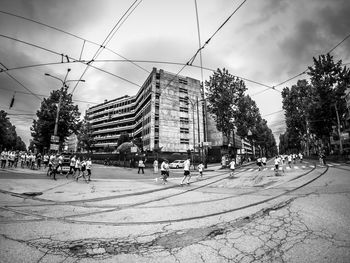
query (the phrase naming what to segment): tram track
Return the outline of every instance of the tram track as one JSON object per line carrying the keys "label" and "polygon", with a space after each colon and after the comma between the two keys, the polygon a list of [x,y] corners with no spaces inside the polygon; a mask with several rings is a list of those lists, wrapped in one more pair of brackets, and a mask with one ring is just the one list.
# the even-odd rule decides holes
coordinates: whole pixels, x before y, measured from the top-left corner
{"label": "tram track", "polygon": [[[142,202],[135,203],[130,205],[114,207],[113,209],[109,209],[101,211],[98,211],[76,215],[69,216],[55,217],[42,215],[38,214],[19,211],[18,210],[10,208],[14,206],[7,206],[0,207],[5,210],[24,215],[28,216],[37,217],[32,219],[26,220],[15,220],[18,222],[22,222],[45,221],[49,220],[60,221],[71,223],[92,224],[117,225],[128,225],[151,224],[167,223],[172,222],[177,222],[202,218],[215,216],[240,210],[250,207],[265,203],[278,198],[284,195],[286,195],[301,188],[317,179],[328,171],[328,166],[325,171],[318,176],[312,179],[293,189],[287,190],[280,194],[263,200],[258,202],[253,203],[243,206],[223,211],[216,212],[210,214],[171,220],[163,220],[148,222],[114,222],[96,221],[92,222],[81,220],[74,219],[77,217],[84,217],[104,213],[108,213],[118,211],[129,208],[138,207],[158,201],[164,200],[172,197],[177,196],[206,187],[217,182],[227,179],[228,177],[224,177],[202,185],[173,194]],[[287,183],[299,179],[315,170],[313,169],[306,173],[302,174],[291,180],[284,182]],[[204,202],[210,202],[224,200],[230,198],[238,197],[237,196],[231,196],[215,200],[209,200]],[[261,189],[259,190],[246,193],[246,195],[266,190],[267,189]],[[228,173],[227,171],[215,176],[216,177],[221,176]],[[65,202],[62,204],[71,205],[71,202]],[[166,189],[171,189],[175,187],[165,188]],[[208,180],[213,178],[211,176]],[[51,205],[49,204],[42,204],[45,205]],[[139,192],[135,194],[141,194]],[[95,199],[89,199],[92,200],[97,200]],[[242,194],[238,196],[245,195]],[[125,195],[129,196],[130,194]],[[241,173],[245,171],[241,171]]]}

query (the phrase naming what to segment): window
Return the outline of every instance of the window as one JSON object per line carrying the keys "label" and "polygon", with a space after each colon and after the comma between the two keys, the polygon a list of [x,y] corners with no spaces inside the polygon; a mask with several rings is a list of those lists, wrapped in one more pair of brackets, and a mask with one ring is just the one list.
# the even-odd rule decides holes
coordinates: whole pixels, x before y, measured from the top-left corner
{"label": "window", "polygon": [[189,139],[180,138],[180,144],[189,144]]}
{"label": "window", "polygon": [[188,108],[186,107],[180,107],[180,112],[184,112],[188,113]]}
{"label": "window", "polygon": [[186,97],[179,97],[179,100],[180,102],[188,104],[188,98]]}
{"label": "window", "polygon": [[181,88],[180,86],[179,91],[181,93],[183,93],[188,94],[188,90],[184,88]]}
{"label": "window", "polygon": [[189,132],[189,128],[180,127],[180,133],[183,133],[188,134]]}
{"label": "window", "polygon": [[179,83],[187,85],[188,83],[186,79],[179,78]]}
{"label": "window", "polygon": [[184,117],[180,117],[180,123],[188,124],[189,122],[189,118]]}

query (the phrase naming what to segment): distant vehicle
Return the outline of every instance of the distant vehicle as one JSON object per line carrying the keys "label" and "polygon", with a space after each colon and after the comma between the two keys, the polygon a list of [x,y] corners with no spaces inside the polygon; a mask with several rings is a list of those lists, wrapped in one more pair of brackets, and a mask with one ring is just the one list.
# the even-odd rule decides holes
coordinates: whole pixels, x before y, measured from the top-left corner
{"label": "distant vehicle", "polygon": [[185,160],[176,160],[168,165],[170,166],[168,167],[173,168],[183,168],[184,166],[184,164]]}

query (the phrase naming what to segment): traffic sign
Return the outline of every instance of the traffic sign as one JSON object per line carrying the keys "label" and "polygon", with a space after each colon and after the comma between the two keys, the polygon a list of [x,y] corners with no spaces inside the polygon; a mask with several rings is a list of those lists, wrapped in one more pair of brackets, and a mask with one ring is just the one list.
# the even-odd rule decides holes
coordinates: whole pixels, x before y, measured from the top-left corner
{"label": "traffic sign", "polygon": [[59,136],[51,135],[51,143],[59,143]]}
{"label": "traffic sign", "polygon": [[50,144],[50,150],[54,150],[58,151],[59,147],[59,145],[57,144]]}

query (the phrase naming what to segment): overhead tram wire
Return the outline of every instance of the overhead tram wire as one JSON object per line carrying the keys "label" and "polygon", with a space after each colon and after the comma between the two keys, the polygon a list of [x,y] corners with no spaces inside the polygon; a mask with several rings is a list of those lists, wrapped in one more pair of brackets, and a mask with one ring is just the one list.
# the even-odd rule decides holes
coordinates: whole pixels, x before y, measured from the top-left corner
{"label": "overhead tram wire", "polygon": [[[295,76],[288,79],[274,86],[275,87],[285,84],[285,83],[290,81],[298,77],[307,73],[308,69],[307,67],[307,69],[300,73],[296,75]],[[338,43],[332,48],[326,53],[330,53],[329,54],[332,52],[337,48],[350,37],[350,32],[345,38]]]}
{"label": "overhead tram wire", "polygon": [[[81,37],[77,35],[50,25],[31,19],[18,15],[0,10],[0,14],[1,13],[11,16],[12,16],[25,20],[35,23],[40,25],[54,30],[68,35],[83,41],[97,46],[99,46],[101,45],[95,42]],[[105,49],[118,56],[129,62],[139,68],[148,73],[150,73],[150,71],[138,65],[122,55],[109,48],[105,46],[104,49]]]}
{"label": "overhead tram wire", "polygon": [[[61,56],[62,53],[57,52],[38,45],[34,44],[15,38],[0,34],[0,37],[2,37],[15,41],[19,42],[23,44],[35,47],[56,55]],[[108,74],[123,80],[127,82],[136,86],[140,87],[142,86],[138,84],[124,78],[115,74],[102,69],[97,67],[90,64],[90,67]],[[80,61],[77,59],[73,57],[67,56],[69,59],[74,60],[70,63],[72,63],[78,62],[86,65],[89,63],[86,61]],[[48,65],[51,65],[53,63],[48,63]],[[3,70],[3,72],[6,72],[6,70]],[[58,64],[64,63],[62,61],[61,63]],[[65,63],[69,63],[69,62],[64,62]]]}
{"label": "overhead tram wire", "polygon": [[[19,81],[9,73],[5,71],[6,76],[7,75],[14,81],[19,85],[28,91],[35,97],[41,101],[41,98],[37,96],[28,88],[22,83]],[[0,62],[1,66],[5,68],[6,70],[7,68],[4,64]]]}
{"label": "overhead tram wire", "polygon": [[[34,93],[25,92],[16,90],[9,89],[1,87],[0,88],[1,90],[5,90],[10,92],[14,92],[15,91],[17,93],[31,95],[37,95],[37,96],[45,98],[49,96],[50,95],[46,95]],[[100,104],[100,103],[88,101],[73,99],[71,100],[74,102],[79,102],[89,104]]]}
{"label": "overhead tram wire", "polygon": [[[184,66],[182,65],[187,65],[186,64],[178,62],[165,61],[145,60],[132,60],[128,61],[122,60],[95,60],[94,63],[98,63],[119,62],[123,63],[128,62],[146,63],[157,64],[179,65]],[[30,65],[22,66],[13,68],[9,68],[2,71],[9,71],[23,69],[43,66],[52,65],[62,64],[62,62],[51,62],[50,63],[46,63]],[[267,85],[260,82],[256,81],[243,77],[236,75],[232,75],[234,76],[241,79],[267,88],[268,89],[273,89],[273,87]],[[188,65],[186,66],[197,68],[201,68],[207,71],[215,72],[215,69],[210,68],[206,67],[203,67],[192,64],[193,65]],[[74,63],[78,62],[84,64],[88,62],[85,60],[75,60],[74,58],[68,57],[73,60],[68,62],[63,62],[64,63]],[[111,75],[122,79],[122,77],[116,75],[110,72],[101,69],[92,65],[92,67],[96,69],[104,72]],[[134,83],[130,83],[132,84],[141,87],[141,85]],[[256,94],[251,95],[252,96]]]}
{"label": "overhead tram wire", "polygon": [[205,47],[210,41],[222,28],[231,18],[243,5],[247,0],[244,0],[231,14],[220,26],[211,36],[204,44],[203,46],[199,48],[196,52],[190,59],[176,74],[167,84],[164,88],[164,89],[168,87],[173,81],[182,71],[186,66],[192,65],[198,53],[202,51],[201,50],[205,48]]}
{"label": "overhead tram wire", "polygon": [[[114,36],[116,32],[120,27],[118,27],[119,24],[125,22],[121,22],[126,15],[126,19],[130,16],[128,15],[127,15],[131,9],[131,13],[130,11],[131,14],[139,4],[133,9],[132,9],[136,2],[138,2],[139,0],[135,0],[132,4],[126,11],[118,21],[109,33],[98,49],[90,61],[86,64],[86,68],[85,69],[81,75],[79,79],[80,80],[81,80],[86,73],[88,69],[95,59],[100,55],[103,50],[105,46],[107,46],[110,41]],[[79,82],[81,81],[77,81],[71,93],[72,95],[79,84]],[[142,0],[140,0],[140,1],[141,4]]]}

